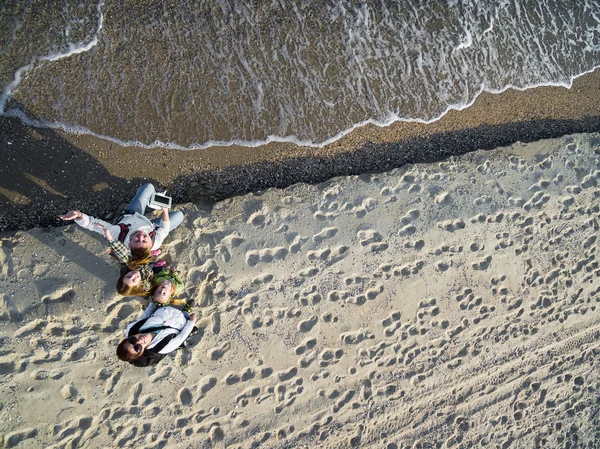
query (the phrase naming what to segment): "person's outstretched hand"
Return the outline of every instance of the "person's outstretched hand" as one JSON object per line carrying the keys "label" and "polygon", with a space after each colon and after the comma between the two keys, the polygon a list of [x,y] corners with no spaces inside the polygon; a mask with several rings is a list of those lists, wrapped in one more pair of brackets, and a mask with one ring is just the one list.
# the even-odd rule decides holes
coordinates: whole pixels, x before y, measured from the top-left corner
{"label": "person's outstretched hand", "polygon": [[72,210],[64,214],[58,216],[63,220],[71,220],[78,219],[82,217],[82,213],[80,211],[76,210]]}
{"label": "person's outstretched hand", "polygon": [[106,238],[109,242],[113,242],[113,238],[108,229],[103,225],[99,223],[95,223],[95,225],[94,226],[102,230]]}
{"label": "person's outstretched hand", "polygon": [[190,313],[189,320],[195,323],[197,322],[197,315],[196,313],[192,313],[191,315]]}

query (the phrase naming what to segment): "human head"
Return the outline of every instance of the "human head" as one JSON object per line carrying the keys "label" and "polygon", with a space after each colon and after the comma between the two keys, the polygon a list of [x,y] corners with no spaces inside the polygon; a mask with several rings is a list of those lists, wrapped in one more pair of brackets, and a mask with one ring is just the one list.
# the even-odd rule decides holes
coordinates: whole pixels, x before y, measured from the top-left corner
{"label": "human head", "polygon": [[168,303],[171,297],[174,293],[175,289],[171,281],[167,280],[164,280],[158,284],[153,288],[152,293],[153,301],[163,305]]}
{"label": "human head", "polygon": [[149,292],[141,287],[141,275],[139,270],[130,270],[132,271],[123,270],[122,274],[119,278],[116,285],[118,293],[124,296],[146,296]]}
{"label": "human head", "polygon": [[[137,250],[141,250],[150,249],[153,243],[151,238],[146,232],[142,230],[138,230],[133,233],[131,237],[129,246],[131,251]],[[139,257],[134,256],[135,259],[138,259]]]}
{"label": "human head", "polygon": [[152,334],[146,333],[144,334],[139,334],[133,335],[121,341],[117,348],[117,355],[119,359],[128,362],[140,358],[143,354],[145,350],[152,340]]}
{"label": "human head", "polygon": [[140,285],[142,278],[141,280],[141,275],[139,270],[134,270],[127,272],[123,277],[123,284],[129,288],[135,287]]}

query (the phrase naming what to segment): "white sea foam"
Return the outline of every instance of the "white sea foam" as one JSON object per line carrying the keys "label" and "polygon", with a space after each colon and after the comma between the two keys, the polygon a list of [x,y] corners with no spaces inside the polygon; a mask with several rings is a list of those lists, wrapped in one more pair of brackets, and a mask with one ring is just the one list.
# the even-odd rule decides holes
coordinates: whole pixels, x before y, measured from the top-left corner
{"label": "white sea foam", "polygon": [[472,46],[473,42],[472,36],[469,30],[465,30],[465,39],[454,49],[459,50],[464,49],[469,47]]}
{"label": "white sea foam", "polygon": [[[97,30],[89,40],[70,45],[67,51],[40,57],[15,72],[15,77],[0,96],[0,114],[17,117],[30,125],[64,130],[70,133],[89,134],[122,145],[152,148],[203,149],[212,146],[255,146],[281,141],[319,148],[341,138],[357,128],[368,124],[384,127],[396,122],[433,123],[451,111],[469,108],[482,92],[499,93],[509,89],[525,90],[542,86],[571,86],[574,78],[593,71],[598,66],[589,67],[600,44],[593,39],[578,48],[581,64],[570,64],[575,56],[564,51],[554,52],[554,39],[545,42],[538,30],[552,32],[555,37],[570,33],[581,40],[581,33],[575,23],[552,29],[552,13],[543,0],[543,29],[534,24],[523,35],[517,34],[539,11],[527,11],[512,2],[479,9],[474,1],[467,5],[448,2],[454,16],[448,19],[435,7],[422,14],[420,2],[409,0],[391,12],[389,5],[377,9],[364,2],[357,7],[355,2],[338,0],[334,6],[323,6],[322,17],[326,18],[326,31],[335,28],[335,32],[324,36],[323,30],[313,30],[314,18],[301,12],[293,4],[288,16],[296,18],[280,27],[268,27],[260,23],[271,12],[235,1],[221,3],[222,19],[210,17],[218,35],[203,34],[203,42],[186,41],[191,34],[180,21],[195,11],[194,1],[171,12],[182,16],[167,17],[163,27],[156,25],[151,30],[163,35],[167,53],[173,57],[151,60],[131,49],[131,64],[112,66],[111,47],[132,47],[126,34],[120,35],[117,26],[108,26],[102,41],[107,43],[94,52],[94,65],[89,61],[82,62],[91,73],[109,74],[103,77],[77,77],[61,72],[45,92],[44,67],[34,71],[41,61],[60,65],[60,60],[84,53],[98,45],[98,36],[103,28],[102,2],[97,5],[99,16]],[[33,95],[17,88],[27,75],[45,95]],[[28,117],[26,112],[29,106],[55,115],[41,118]],[[8,100],[14,92],[23,105],[23,110],[11,109]],[[124,90],[137,82],[134,96]],[[565,35],[562,46],[574,39],[571,35]],[[135,45],[145,49],[142,39]],[[187,139],[196,134],[196,143]]]}
{"label": "white sea foam", "polygon": [[98,37],[103,25],[103,21],[102,6],[105,0],[101,0],[97,5],[97,9],[99,16],[98,25],[96,31],[92,37],[88,42],[76,43],[69,43],[67,51],[58,53],[53,53],[35,58],[33,62],[17,69],[14,76],[13,81],[8,84],[0,95],[0,115],[5,115],[5,110],[6,104],[12,93],[18,86],[26,74],[32,70],[41,62],[45,61],[52,62],[91,50],[98,42]]}
{"label": "white sea foam", "polygon": [[239,146],[246,147],[257,147],[273,143],[289,143],[304,147],[320,148],[333,143],[359,128],[368,125],[383,127],[389,126],[396,122],[401,122],[427,124],[433,123],[439,120],[451,111],[461,111],[471,106],[482,93],[500,94],[510,89],[521,91],[543,87],[558,87],[571,88],[574,80],[593,71],[600,67],[599,65],[587,71],[573,76],[567,81],[535,84],[523,87],[508,85],[501,89],[491,89],[481,88],[469,103],[450,105],[441,113],[437,116],[427,120],[416,118],[401,117],[396,114],[390,114],[386,120],[367,119],[356,124],[321,142],[315,142],[308,140],[300,139],[293,135],[283,136],[271,135],[264,139],[251,140],[235,139],[224,141],[212,140],[202,143],[195,143],[188,146],[183,146],[173,142],[166,142],[158,140],[148,144],[134,140],[123,140],[110,136],[97,133],[87,128],[80,126],[31,118],[21,110],[13,109],[7,110],[4,115],[20,119],[24,124],[34,127],[61,130],[71,134],[80,135],[88,135],[123,146],[133,146],[145,149],[163,148],[181,150],[196,150],[217,147]]}

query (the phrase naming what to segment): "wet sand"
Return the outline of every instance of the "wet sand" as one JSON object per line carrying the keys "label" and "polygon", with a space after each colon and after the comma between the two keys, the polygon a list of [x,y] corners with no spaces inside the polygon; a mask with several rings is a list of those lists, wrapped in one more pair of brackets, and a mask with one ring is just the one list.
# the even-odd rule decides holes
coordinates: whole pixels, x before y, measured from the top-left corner
{"label": "wet sand", "polygon": [[189,151],[159,149],[147,150],[134,147],[120,147],[110,142],[88,136],[75,136],[58,131],[25,127],[18,120],[2,118],[0,124],[5,162],[0,169],[0,205],[3,211],[0,221],[0,231],[61,224],[55,216],[72,207],[103,217],[116,213],[142,182],[151,181],[168,189],[178,203],[191,201],[208,207],[217,200],[270,187],[283,187],[299,182],[317,183],[335,176],[386,170],[412,162],[430,161],[479,149],[488,149],[520,141],[529,141],[580,132],[600,131],[600,72],[596,72],[578,78],[571,89],[559,87],[544,87],[521,92],[510,90],[498,95],[482,94],[471,107],[461,111],[452,111],[435,123],[425,124],[397,122],[388,127],[366,126],[357,129],[338,141],[319,149],[279,143],[274,143],[254,148],[231,146]]}

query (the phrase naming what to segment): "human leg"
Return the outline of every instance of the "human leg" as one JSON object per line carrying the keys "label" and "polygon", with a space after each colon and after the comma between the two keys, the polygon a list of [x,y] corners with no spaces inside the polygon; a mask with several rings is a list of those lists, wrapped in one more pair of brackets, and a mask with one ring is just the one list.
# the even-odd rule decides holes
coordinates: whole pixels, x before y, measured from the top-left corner
{"label": "human leg", "polygon": [[[174,211],[169,213],[169,232],[173,231],[176,228],[181,224],[184,218],[183,212],[179,211]],[[161,220],[161,217],[150,220],[157,225],[159,225]]]}
{"label": "human leg", "polygon": [[134,213],[136,212],[143,215],[145,212],[146,208],[153,193],[155,193],[155,187],[150,183],[146,183],[139,188],[136,194],[127,207],[125,211],[127,213]]}

